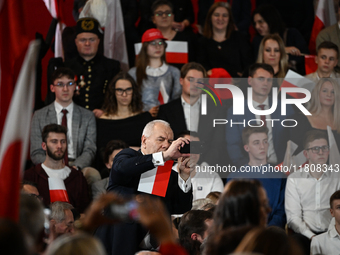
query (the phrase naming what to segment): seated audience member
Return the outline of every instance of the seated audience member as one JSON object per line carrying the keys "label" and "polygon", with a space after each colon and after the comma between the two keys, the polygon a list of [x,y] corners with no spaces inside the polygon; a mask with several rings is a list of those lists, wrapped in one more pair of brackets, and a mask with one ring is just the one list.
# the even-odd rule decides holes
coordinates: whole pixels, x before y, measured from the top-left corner
{"label": "seated audience member", "polygon": [[220,197],[222,194],[223,193],[219,192],[214,191],[212,192],[211,192],[205,197],[211,199],[214,204],[217,205],[218,203],[218,201]]}
{"label": "seated audience member", "polygon": [[81,214],[89,204],[88,189],[86,180],[81,171],[76,170],[67,166],[63,161],[67,148],[67,131],[65,127],[55,124],[51,124],[44,127],[41,134],[42,140],[41,146],[44,152],[45,150],[45,157],[44,162],[33,167],[25,171],[23,179],[37,183],[39,193],[43,198],[44,205],[48,207],[51,201],[50,196],[50,186],[56,178],[62,180],[65,186],[69,201]]}
{"label": "seated audience member", "polygon": [[[338,15],[338,22],[332,25],[325,28],[321,31],[318,34],[316,40],[316,49],[322,42],[326,41],[329,41],[337,45],[338,49],[340,49],[340,30],[339,25],[340,19],[340,15]],[[336,9],[337,13],[338,14],[340,13],[340,2],[338,2],[337,11]],[[338,61],[336,71],[339,72],[340,63]]]}
{"label": "seated audience member", "polygon": [[312,114],[307,116],[301,113],[296,113],[292,118],[297,121],[297,125],[290,129],[290,140],[299,146],[298,147],[295,153],[296,154],[300,152],[304,149],[303,140],[303,134],[310,130],[320,130],[326,134],[327,134],[327,126],[331,127],[333,134],[337,144],[338,148],[340,148],[340,112],[337,110],[340,109],[340,93],[339,84],[336,79],[326,78],[321,78],[316,84],[311,94],[311,99],[306,109]]}
{"label": "seated audience member", "polygon": [[333,43],[328,41],[321,42],[317,49],[317,54],[315,58],[315,61],[318,66],[316,72],[306,75],[306,78],[308,78],[312,80],[316,83],[321,79],[319,78],[340,78],[340,74],[335,72],[334,69],[337,66],[339,54],[339,50],[337,45]]}
{"label": "seated audience member", "polygon": [[158,29],[149,29],[142,35],[142,47],[138,55],[136,66],[129,70],[129,73],[135,80],[142,93],[142,101],[144,105],[144,110],[150,112],[153,117],[157,116],[159,105],[169,102],[178,98],[181,94],[181,87],[179,82],[180,74],[178,69],[166,63],[165,54],[166,43],[165,40],[167,40]]}
{"label": "seated audience member", "polygon": [[329,154],[329,148],[326,133],[317,130],[307,131],[304,143],[304,154],[308,161],[304,167],[289,175],[287,182],[285,196],[285,207],[287,218],[287,225],[295,232],[303,235],[310,239],[319,234],[323,233],[327,230],[331,220],[331,215],[329,205],[329,198],[335,191],[340,189],[340,181],[336,173],[328,171],[317,171],[317,169],[328,167],[327,163]]}
{"label": "seated audience member", "polygon": [[270,227],[268,228],[255,228],[249,231],[235,250],[235,254],[251,254],[274,255],[272,254],[281,255],[302,255],[303,253],[301,247],[290,237],[280,228],[274,227]]}
{"label": "seated audience member", "polygon": [[[287,129],[280,125],[274,125],[272,128],[272,122],[268,119],[276,119],[281,121],[285,119],[288,119],[293,115],[294,111],[290,104],[286,106],[286,115],[281,115],[281,102],[278,98],[276,111],[269,115],[254,115],[248,108],[247,100],[244,100],[244,115],[233,115],[234,107],[230,107],[227,114],[227,120],[231,119],[233,123],[247,123],[251,120],[255,120],[259,126],[264,126],[268,127],[268,155],[267,163],[276,164],[282,162],[285,154],[288,134],[286,136]],[[270,65],[261,63],[251,65],[248,79],[248,83],[252,88],[252,102],[254,110],[267,110],[271,108],[273,100],[271,95],[274,71]],[[249,162],[248,156],[243,149],[242,138],[242,131],[245,127],[241,124],[232,125],[228,123],[226,126],[226,136],[227,150],[230,158],[233,165],[239,167],[243,166]],[[251,121],[249,125],[256,125],[255,121]],[[275,93],[274,96],[278,96]],[[233,103],[235,106],[235,101]]]}
{"label": "seated audience member", "polygon": [[130,146],[138,148],[140,147],[140,139],[143,129],[148,122],[152,121],[152,117],[149,112],[143,112],[143,106],[140,92],[133,78],[127,72],[119,72],[110,83],[107,90],[104,103],[102,109],[104,113],[100,117],[96,119],[97,129],[97,144],[96,167],[98,170],[104,167],[101,156],[101,152],[106,146],[108,141],[113,140],[121,140],[125,142]]}
{"label": "seated audience member", "polygon": [[98,197],[103,193],[106,193],[106,190],[108,186],[109,180],[109,176],[115,156],[123,149],[129,148],[128,147],[128,145],[124,142],[120,140],[111,140],[107,145],[105,149],[104,154],[105,169],[101,172],[102,180],[100,180],[92,184],[92,195],[94,199]]}
{"label": "seated audience member", "polygon": [[204,66],[207,71],[208,75],[212,75],[212,68],[223,68],[233,77],[240,77],[244,69],[250,65],[252,60],[251,48],[247,40],[240,32],[235,30],[235,24],[231,9],[229,4],[224,2],[215,2],[210,8],[207,15],[203,35],[198,42],[198,48],[197,61]]}
{"label": "seated audience member", "polygon": [[268,127],[245,127],[242,132],[242,139],[244,146],[244,150],[249,154],[249,163],[240,168],[248,169],[248,172],[233,172],[228,175],[228,181],[239,178],[256,179],[260,181],[268,196],[269,204],[272,209],[268,216],[268,226],[276,226],[284,228],[286,223],[286,219],[284,205],[284,200],[286,181],[286,176],[281,172],[274,171],[274,167],[267,163],[268,139]]}
{"label": "seated audience member", "polygon": [[[30,253],[28,254],[36,254],[40,253],[45,245],[44,234],[45,229],[44,228],[45,218],[43,205],[41,201],[29,195],[30,194],[20,193],[19,216],[19,221],[20,227],[24,230],[25,234],[25,240],[28,246]],[[3,254],[9,254],[8,252]],[[4,252],[3,248],[1,251]]]}
{"label": "seated audience member", "polygon": [[71,210],[71,209],[75,208],[70,204],[65,202],[61,202],[57,201],[57,202],[52,203],[50,207],[51,208],[50,223],[50,228],[54,228],[54,230],[50,230],[55,232],[56,237],[69,233],[71,234],[74,233],[74,219],[73,214]]}
{"label": "seated audience member", "polygon": [[178,227],[179,241],[180,245],[185,248],[190,255],[200,255],[200,246],[205,240],[209,234],[209,229],[212,224],[213,215],[210,211],[196,210],[192,210],[187,212],[181,217],[181,221]]}
{"label": "seated audience member", "polygon": [[76,87],[74,79],[75,75],[72,70],[60,67],[52,74],[52,83],[49,88],[56,96],[55,102],[35,112],[32,119],[30,139],[30,154],[33,164],[37,165],[43,163],[46,159],[46,151],[42,147],[42,142],[47,143],[42,138],[41,134],[44,127],[49,124],[55,123],[66,127],[67,133],[67,143],[65,160],[64,164],[78,170],[93,173],[93,175],[98,174],[96,170],[90,167],[95,156],[96,152],[96,126],[94,114],[88,110],[75,104],[72,99]]}
{"label": "seated audience member", "polygon": [[311,247],[311,255],[326,254],[337,254],[340,249],[340,240],[339,242],[340,234],[340,189],[339,191],[334,192],[330,198],[330,212],[332,216],[335,220],[335,224],[331,224],[327,232],[316,236],[312,238]]}
{"label": "seated audience member", "polygon": [[[111,171],[108,189],[109,192],[116,192],[125,197],[140,193],[138,187],[143,174],[158,167],[164,165],[166,161],[178,159],[180,157],[189,157],[189,154],[181,154],[178,149],[189,143],[189,140],[182,138],[173,141],[173,133],[168,123],[161,120],[154,120],[146,125],[143,132],[141,140],[141,150],[137,151],[129,148],[123,150],[117,154],[114,160]],[[113,230],[102,228],[98,230],[96,234],[102,241],[105,245],[106,249],[114,254],[132,254],[140,249],[139,245],[147,233],[137,222],[129,222],[113,226]],[[188,167],[178,173],[174,171],[171,171],[165,197],[160,198],[171,214],[181,214],[191,209],[192,201],[192,194],[190,172]]]}
{"label": "seated audience member", "polygon": [[[195,154],[191,153],[189,158],[183,159],[185,158],[178,158],[178,164],[174,164],[173,169],[178,172],[188,166],[190,167],[190,174],[193,192],[193,200],[204,198],[211,192],[214,191],[223,192],[224,186],[221,177],[215,172],[209,171],[209,165],[204,162],[199,165],[198,166],[198,162],[200,158],[200,154]],[[194,132],[186,131],[180,134],[179,137],[182,137],[188,139],[192,142],[193,141],[200,141],[198,133]]]}
{"label": "seated audience member", "polygon": [[258,7],[253,13],[253,18],[254,26],[257,32],[257,34],[254,38],[252,42],[254,56],[258,56],[259,51],[260,53],[259,47],[261,40],[266,36],[270,34],[278,34],[282,41],[285,53],[289,54],[289,58],[290,68],[295,70],[302,74],[306,73],[305,72],[304,65],[304,58],[300,53],[309,53],[306,41],[301,34],[296,28],[286,28],[284,23],[279,12],[273,5],[269,4],[263,4]]}
{"label": "seated audience member", "polygon": [[249,226],[245,226],[231,227],[217,232],[211,233],[208,237],[207,242],[203,243],[204,248],[202,254],[205,255],[213,254],[214,255],[220,255],[233,254],[232,252],[235,250],[244,237],[253,227],[248,225]]}
{"label": "seated audience member", "polygon": [[226,186],[217,206],[216,205],[214,216],[213,231],[216,232],[232,227],[249,225],[254,226],[261,226],[265,227],[267,224],[267,220],[270,209],[265,189],[262,187],[261,183],[256,180],[231,180]]}
{"label": "seated audience member", "polygon": [[208,204],[212,204],[213,201],[211,199],[207,198],[201,198],[193,200],[192,206],[192,210],[202,210],[202,208],[206,206]]}
{"label": "seated audience member", "polygon": [[[99,110],[102,106],[107,85],[120,70],[120,65],[119,61],[107,58],[99,52],[100,38],[103,38],[103,32],[100,27],[99,23],[96,19],[87,17],[87,18],[78,19],[76,27],[76,35],[75,42],[77,49],[77,56],[63,63],[62,58],[53,58],[50,60],[48,69],[51,74],[48,75],[49,83],[53,84],[54,80],[49,78],[57,67],[64,66],[71,69],[76,74],[78,79],[76,81],[78,89],[74,95],[72,94],[75,103],[80,106],[92,111],[99,117],[103,113]],[[47,104],[54,101],[54,95],[49,94],[46,99]]]}
{"label": "seated audience member", "polygon": [[[189,32],[191,28],[190,26],[194,21],[194,15],[193,8],[191,0],[169,0],[173,7],[174,19],[172,23],[172,28],[177,31],[181,32],[185,30]],[[139,7],[141,15],[141,18],[138,26],[141,34],[143,34],[146,30],[154,27],[151,18],[153,14],[153,10],[152,7],[155,0],[139,0]]]}
{"label": "seated audience member", "polygon": [[25,233],[21,226],[17,223],[14,222],[9,219],[4,218],[0,218],[0,245],[2,254],[11,255],[27,255],[34,251],[30,250],[27,246],[27,241],[25,237]]}
{"label": "seated audience member", "polygon": [[46,252],[46,255],[71,255],[75,254],[90,255],[106,255],[105,249],[99,240],[92,236],[86,233],[78,233],[72,236],[66,235],[62,237],[57,239],[51,244]]}
{"label": "seated audience member", "polygon": [[[173,5],[167,0],[157,0],[151,5],[152,15],[152,21],[155,25],[157,29],[161,31],[162,35],[169,41],[180,42],[187,42],[187,47],[188,58],[189,62],[194,61],[196,56],[194,46],[195,48],[194,41],[197,39],[193,35],[173,29],[172,25],[174,20]],[[173,63],[171,64],[179,69],[184,65],[179,63]]]}
{"label": "seated audience member", "polygon": [[39,192],[37,186],[37,184],[36,183],[24,180],[23,179],[21,191],[24,193],[37,198],[40,200],[42,198],[39,196]]}

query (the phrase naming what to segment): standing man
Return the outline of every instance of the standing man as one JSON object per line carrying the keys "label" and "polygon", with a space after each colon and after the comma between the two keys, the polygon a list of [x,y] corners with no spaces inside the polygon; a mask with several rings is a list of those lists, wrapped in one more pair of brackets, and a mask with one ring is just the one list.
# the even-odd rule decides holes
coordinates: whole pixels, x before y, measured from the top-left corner
{"label": "standing man", "polygon": [[[131,197],[132,195],[139,194],[138,187],[142,174],[159,166],[163,166],[166,161],[178,159],[180,157],[187,157],[183,162],[184,166],[190,159],[189,154],[181,154],[178,149],[184,146],[184,144],[189,143],[189,139],[181,138],[173,141],[173,133],[168,123],[161,120],[154,120],[146,125],[143,132],[141,140],[141,151],[136,151],[129,148],[123,150],[116,155],[113,163],[109,182],[108,191],[112,191],[126,197]],[[108,254],[133,254],[140,249],[139,245],[147,233],[137,222],[129,222],[115,225],[106,231],[102,228],[97,232],[97,236],[101,239],[106,247]],[[160,198],[165,204],[170,214],[182,214],[191,209],[192,205],[192,194],[190,174],[189,166],[178,173],[172,170],[171,172],[165,197]]]}
{"label": "standing man", "polygon": [[[286,151],[287,135],[289,134],[284,132],[288,129],[279,124],[284,119],[285,119],[294,114],[293,108],[289,105],[286,106],[286,116],[281,116],[281,101],[277,99],[277,109],[270,115],[255,115],[251,113],[248,107],[246,98],[244,106],[245,111],[244,115],[233,115],[233,107],[230,107],[228,111],[227,118],[229,122],[226,127],[226,138],[227,148],[232,164],[238,167],[241,167],[249,162],[248,156],[243,149],[242,136],[242,131],[248,123],[249,120],[257,120],[250,122],[250,125],[268,126],[268,157],[267,162],[273,164],[282,163]],[[267,110],[271,108],[273,100],[270,96],[273,82],[274,69],[270,65],[262,63],[255,63],[249,69],[248,83],[252,88],[252,103],[254,108],[258,110]],[[267,119],[276,119],[277,121],[273,122]]]}
{"label": "standing man", "polygon": [[338,64],[339,50],[337,45],[329,41],[323,41],[317,48],[317,56],[315,57],[315,61],[318,66],[316,72],[306,75],[306,78],[313,80],[316,84],[320,79],[321,78],[340,78],[340,74],[335,72],[334,69],[337,65]]}
{"label": "standing man", "polygon": [[71,168],[64,164],[64,156],[67,149],[66,128],[60,125],[55,124],[51,124],[44,127],[41,134],[42,140],[41,146],[45,154],[45,160],[41,163],[25,171],[23,179],[29,181],[36,182],[39,193],[43,198],[43,202],[47,208],[51,201],[50,194],[52,179],[49,182],[49,178],[57,179],[61,179],[65,186],[69,201],[79,213],[83,213],[89,203],[89,198],[87,182],[81,171],[78,171],[73,168]]}
{"label": "standing man", "polygon": [[[49,65],[49,72],[53,72],[58,66],[64,66],[73,70],[77,76],[77,83],[79,90],[77,90],[74,96],[74,102],[83,107],[94,112],[96,116],[100,116],[102,112],[100,109],[104,100],[106,89],[109,83],[112,79],[120,70],[120,65],[119,61],[107,58],[97,51],[100,43],[100,38],[103,38],[103,33],[97,20],[93,18],[82,18],[77,21],[76,30],[76,37],[75,42],[78,52],[78,56],[64,63],[63,64],[61,58],[51,59]],[[53,101],[52,97],[49,96],[48,102]]]}
{"label": "standing man", "polygon": [[67,128],[67,153],[65,159],[65,164],[73,167],[74,169],[86,171],[85,167],[90,167],[96,153],[96,124],[94,114],[88,110],[75,104],[72,100],[76,85],[74,79],[74,72],[68,68],[60,67],[52,74],[52,84],[50,85],[50,89],[55,95],[55,101],[49,105],[35,112],[32,120],[30,140],[30,154],[32,162],[36,165],[42,163],[46,160],[46,152],[41,146],[43,141],[41,135],[43,128],[47,125],[53,123],[66,126]]}

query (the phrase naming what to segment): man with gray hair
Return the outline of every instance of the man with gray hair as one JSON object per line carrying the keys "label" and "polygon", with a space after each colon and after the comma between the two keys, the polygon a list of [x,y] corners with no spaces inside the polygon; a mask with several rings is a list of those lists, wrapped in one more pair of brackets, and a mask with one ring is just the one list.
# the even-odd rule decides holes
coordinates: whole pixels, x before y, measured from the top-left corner
{"label": "man with gray hair", "polygon": [[[160,120],[154,120],[146,125],[143,132],[141,140],[141,149],[138,151],[128,148],[123,150],[117,154],[114,160],[110,176],[108,191],[112,191],[127,197],[140,193],[138,189],[139,184],[142,174],[159,166],[163,166],[166,161],[178,159],[180,157],[187,157],[183,162],[184,166],[189,160],[189,154],[184,154],[180,153],[179,148],[190,142],[185,138],[179,138],[173,142],[173,132],[168,122]],[[97,236],[102,240],[106,247],[108,254],[133,254],[139,250],[139,245],[147,232],[142,228],[140,224],[132,222],[115,225],[109,233],[104,231],[97,232]],[[170,170],[171,173],[167,188],[165,197],[160,197],[167,207],[170,214],[181,214],[191,209],[193,195],[192,194],[190,174],[190,169],[187,165],[183,170],[178,172]]]}
{"label": "man with gray hair", "polygon": [[61,202],[57,201],[57,202],[52,203],[50,207],[51,209],[51,213],[50,228],[54,228],[55,234],[58,236],[60,236],[67,233],[74,233],[74,217],[72,211],[70,210],[75,208],[70,204],[65,202]]}

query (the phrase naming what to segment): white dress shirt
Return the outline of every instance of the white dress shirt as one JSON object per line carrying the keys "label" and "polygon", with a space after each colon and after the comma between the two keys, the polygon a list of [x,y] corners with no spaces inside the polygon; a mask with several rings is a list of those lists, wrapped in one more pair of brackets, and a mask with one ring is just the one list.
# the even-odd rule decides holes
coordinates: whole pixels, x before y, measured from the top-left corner
{"label": "white dress shirt", "polygon": [[[274,148],[273,140],[272,127],[272,121],[266,121],[266,126],[268,129],[268,148],[267,155],[268,157],[267,162],[270,163],[274,163],[274,164],[278,163],[277,161],[277,157]],[[270,110],[268,96],[265,101],[263,103],[259,103],[253,100],[253,104],[254,108],[259,109],[261,110],[262,109],[258,106],[261,105],[265,105],[264,110]],[[261,116],[259,115],[255,115],[255,119],[256,118],[259,125],[261,124],[260,119],[261,121]],[[266,119],[271,119],[271,115],[266,115]]]}
{"label": "white dress shirt", "polygon": [[[183,180],[179,174],[178,175],[178,184],[181,189],[184,193],[188,193],[190,191],[191,187],[191,179],[190,175],[189,178],[185,181]],[[164,166],[164,161],[162,152],[152,153],[152,161],[155,167],[162,166]]]}
{"label": "white dress shirt", "polygon": [[199,119],[200,111],[200,99],[199,99],[192,105],[188,104],[183,98],[181,95],[181,100],[183,108],[186,125],[188,129],[188,130],[197,132],[198,130]]}
{"label": "white dress shirt", "polygon": [[[208,168],[208,164],[204,161],[199,167],[198,165],[195,169],[195,173],[194,170],[191,174],[191,180],[193,191],[193,201],[198,199],[205,198],[211,192],[215,191],[219,192],[223,192],[224,188],[224,185],[220,176],[215,172],[211,172]],[[172,169],[178,172],[178,163],[177,163],[175,164],[174,164]]]}
{"label": "white dress shirt", "polygon": [[73,106],[73,102],[70,104],[65,108],[55,101],[54,100],[54,104],[57,116],[57,121],[60,126],[62,122],[63,113],[62,112],[63,109],[66,109],[68,112],[66,116],[67,118],[67,142],[68,158],[75,159],[76,157],[74,151],[72,136],[72,126]]}
{"label": "white dress shirt", "polygon": [[309,238],[316,234],[313,232],[323,232],[327,230],[331,220],[329,200],[330,197],[335,191],[340,189],[340,180],[333,174],[329,172],[324,173],[319,179],[314,178],[309,172],[298,171],[288,176],[285,194],[285,207],[288,227],[294,231],[302,234]]}
{"label": "white dress shirt", "polygon": [[336,229],[334,224],[329,227],[329,230],[325,233],[313,237],[311,244],[311,254],[314,255],[339,255],[340,253],[340,236]]}

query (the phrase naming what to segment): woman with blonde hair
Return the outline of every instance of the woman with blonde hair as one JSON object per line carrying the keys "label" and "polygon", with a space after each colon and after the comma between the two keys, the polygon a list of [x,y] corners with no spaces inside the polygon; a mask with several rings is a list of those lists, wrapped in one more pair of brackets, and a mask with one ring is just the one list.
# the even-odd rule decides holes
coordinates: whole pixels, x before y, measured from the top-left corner
{"label": "woman with blonde hair", "polygon": [[264,63],[268,64],[272,66],[274,70],[274,78],[284,78],[288,70],[288,57],[285,51],[285,47],[283,42],[281,38],[278,34],[269,34],[263,38],[261,42],[259,47],[259,51],[256,63]]}
{"label": "woman with blonde hair", "polygon": [[297,126],[292,128],[290,134],[291,140],[299,146],[298,152],[299,151],[303,150],[303,136],[300,135],[312,129],[322,130],[327,133],[327,126],[331,127],[336,141],[339,148],[340,144],[340,87],[338,79],[326,78],[321,78],[315,86],[311,94],[311,99],[308,105],[307,109],[313,115],[306,116],[301,113],[296,114],[293,118],[297,121]]}
{"label": "woman with blonde hair", "polygon": [[240,32],[235,30],[235,24],[230,5],[224,2],[215,2],[210,8],[207,14],[203,35],[203,36],[198,42],[198,48],[197,61],[204,66],[208,73],[208,75],[212,75],[212,69],[217,68],[223,68],[233,77],[240,77],[244,69],[251,64],[252,57],[250,45]]}

